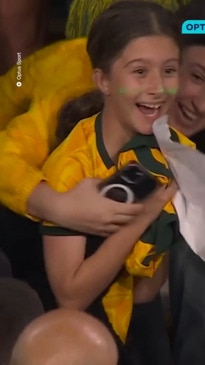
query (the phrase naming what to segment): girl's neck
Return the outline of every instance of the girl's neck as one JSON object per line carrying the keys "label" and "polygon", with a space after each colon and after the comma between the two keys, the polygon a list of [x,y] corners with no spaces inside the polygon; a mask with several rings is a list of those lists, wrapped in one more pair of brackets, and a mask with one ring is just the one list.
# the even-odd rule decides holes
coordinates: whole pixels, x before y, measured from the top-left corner
{"label": "girl's neck", "polygon": [[114,111],[108,106],[104,107],[102,115],[102,131],[104,144],[109,155],[113,162],[116,162],[120,149],[135,135],[130,131],[128,131],[126,127],[121,124],[118,117]]}

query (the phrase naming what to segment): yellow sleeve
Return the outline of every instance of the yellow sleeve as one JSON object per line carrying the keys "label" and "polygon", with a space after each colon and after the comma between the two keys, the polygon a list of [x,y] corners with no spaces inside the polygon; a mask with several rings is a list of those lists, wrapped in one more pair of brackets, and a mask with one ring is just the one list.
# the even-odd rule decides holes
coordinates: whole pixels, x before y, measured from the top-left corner
{"label": "yellow sleeve", "polygon": [[[94,88],[92,77],[92,68],[86,50],[86,39],[83,38],[70,41],[64,40],[50,45],[39,50],[30,56],[23,59],[20,66],[16,65],[4,75],[0,77],[0,98],[1,102],[0,115],[0,130],[4,129],[11,119],[18,115],[26,112],[29,108],[30,103],[36,98],[47,98],[49,95],[56,94],[65,87],[67,91],[67,98],[69,99],[91,90]],[[21,87],[17,87],[17,83],[18,67],[21,67]]]}
{"label": "yellow sleeve", "polygon": [[0,169],[1,173],[0,184],[0,202],[4,205],[18,214],[27,216],[26,208],[28,198],[33,190],[41,181],[45,179],[41,169],[46,159],[51,151],[55,146],[56,141],[55,136],[55,132],[57,124],[57,114],[59,109],[62,104],[62,99],[54,96],[45,100],[38,99],[33,102],[28,112],[13,119],[9,124],[6,130],[0,132],[0,144],[1,148]]}
{"label": "yellow sleeve", "polygon": [[66,139],[54,150],[46,161],[42,169],[44,175],[48,182],[52,188],[59,192],[65,192],[71,189],[79,182],[84,178],[92,176],[92,170],[91,168],[92,164],[87,141],[82,122],[79,122]]}
{"label": "yellow sleeve", "polygon": [[0,115],[0,130],[2,130],[6,127],[10,120],[16,116],[21,114],[27,111],[29,107],[29,103],[31,99],[32,93],[30,89],[28,81],[25,73],[25,84],[21,87],[17,87],[16,82],[17,84],[17,66],[13,66],[6,74],[0,76],[0,98],[1,102]]}
{"label": "yellow sleeve", "polygon": [[[59,192],[65,192],[70,190],[76,186],[82,180],[87,177],[92,177],[92,168],[91,157],[89,153],[85,136],[80,122],[74,129],[64,142],[52,153],[46,162],[43,168],[43,172],[45,177],[49,184],[52,188]],[[80,234],[70,230],[55,226],[55,225],[48,222],[44,222],[41,228],[41,232],[44,234],[53,235],[61,235]]]}

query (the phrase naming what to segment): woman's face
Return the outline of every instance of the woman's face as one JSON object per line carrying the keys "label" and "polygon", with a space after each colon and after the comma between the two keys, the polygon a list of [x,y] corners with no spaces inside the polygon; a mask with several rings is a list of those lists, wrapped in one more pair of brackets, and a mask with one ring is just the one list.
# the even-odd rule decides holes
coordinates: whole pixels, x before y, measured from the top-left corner
{"label": "woman's face", "polygon": [[172,125],[186,135],[190,136],[205,128],[205,46],[189,46],[183,53],[182,58],[182,62],[180,70],[180,74],[179,93],[173,108]]}
{"label": "woman's face", "polygon": [[131,41],[112,65],[109,75],[104,76],[103,83],[100,87],[105,96],[105,106],[111,113],[116,121],[125,130],[130,132],[130,136],[137,132],[141,134],[151,134],[153,122],[162,115],[166,113],[173,101],[178,90],[178,74],[179,50],[176,44],[171,38],[164,36],[146,36]]}

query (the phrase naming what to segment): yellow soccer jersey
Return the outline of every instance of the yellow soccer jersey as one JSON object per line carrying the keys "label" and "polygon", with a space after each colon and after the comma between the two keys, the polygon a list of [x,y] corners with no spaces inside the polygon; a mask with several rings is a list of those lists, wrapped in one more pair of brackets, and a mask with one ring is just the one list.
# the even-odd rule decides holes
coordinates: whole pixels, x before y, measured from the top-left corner
{"label": "yellow soccer jersey", "polygon": [[[108,154],[104,145],[102,129],[102,114],[97,114],[99,115],[80,121],[65,141],[54,152],[47,161],[43,170],[46,177],[52,187],[61,193],[71,189],[85,177],[106,178],[110,176],[114,173],[121,167],[130,161],[136,161],[140,163],[161,181],[161,183],[167,184],[172,177],[172,175],[167,163],[160,151],[154,136],[147,136],[137,135],[119,151],[117,164],[115,165]],[[132,293],[134,276],[143,277],[152,277],[162,260],[164,254],[176,241],[177,218],[171,201],[165,207],[159,218],[150,227],[136,244],[132,252],[127,259],[125,263],[125,269],[119,276],[115,283],[110,286],[109,291],[103,299],[103,305],[109,319],[112,324],[114,330],[124,342],[125,341],[132,311],[133,303]],[[45,235],[75,235],[80,233],[54,226],[49,223],[44,223],[42,227],[42,233]],[[193,147],[195,145],[185,137],[174,130],[170,129],[173,140]],[[122,296],[125,298],[122,306],[120,303]],[[116,307],[116,298],[119,303]]]}

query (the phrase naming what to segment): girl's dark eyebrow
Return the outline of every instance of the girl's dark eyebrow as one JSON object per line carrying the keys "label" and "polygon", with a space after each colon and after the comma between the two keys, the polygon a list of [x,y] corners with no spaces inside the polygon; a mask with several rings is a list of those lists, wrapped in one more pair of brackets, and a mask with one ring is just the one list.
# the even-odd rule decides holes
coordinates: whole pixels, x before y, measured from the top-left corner
{"label": "girl's dark eyebrow", "polygon": [[125,64],[125,68],[126,67],[133,63],[140,62],[148,62],[148,60],[146,59],[140,58],[138,59],[134,59],[129,61]]}
{"label": "girl's dark eyebrow", "polygon": [[[139,62],[150,63],[150,60],[143,58],[138,58],[140,59],[135,59],[128,61],[125,65],[125,67],[129,66],[131,64]],[[169,58],[171,59],[167,59],[164,63],[165,64],[171,62],[179,62],[179,59],[177,58]]]}

